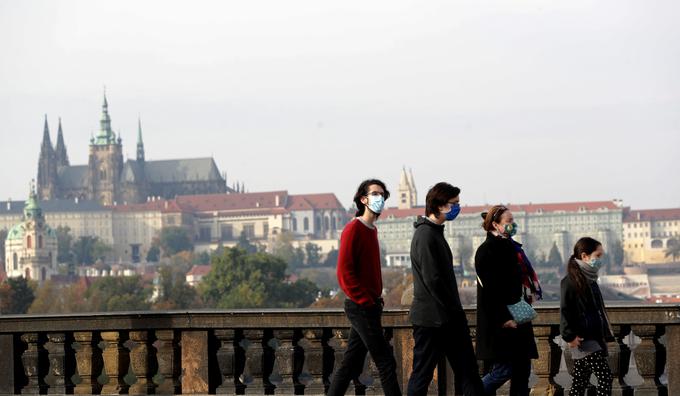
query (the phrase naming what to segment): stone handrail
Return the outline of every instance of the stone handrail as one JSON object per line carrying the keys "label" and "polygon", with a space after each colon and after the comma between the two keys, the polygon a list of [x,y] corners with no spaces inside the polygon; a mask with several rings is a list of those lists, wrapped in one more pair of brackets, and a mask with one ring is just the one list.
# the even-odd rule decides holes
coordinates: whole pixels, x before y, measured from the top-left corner
{"label": "stone handrail", "polygon": [[[349,324],[342,311],[335,309],[321,310],[315,309],[265,310],[130,312],[58,315],[22,315],[0,316],[0,394],[36,394],[45,393],[68,394],[207,394],[323,394],[346,348]],[[609,362],[615,377],[614,395],[680,395],[680,305],[608,305],[608,312],[617,340],[609,344]],[[533,364],[532,395],[559,395],[567,393],[556,380],[564,352],[559,344],[559,308],[553,305],[543,305],[536,308],[540,315],[533,323],[540,356]],[[392,345],[397,361],[398,377],[403,389],[411,371],[413,341],[406,310],[385,310],[383,317],[386,337]],[[355,394],[382,394],[377,370],[369,359],[362,374],[351,389]],[[455,394],[455,379],[450,369],[443,363],[437,370],[430,392],[434,394]],[[640,384],[632,386],[624,381],[632,361],[642,379]],[[474,338],[475,311],[473,307],[466,310]],[[639,340],[632,350],[629,341],[631,332]],[[571,368],[571,358],[565,353],[566,367]]]}

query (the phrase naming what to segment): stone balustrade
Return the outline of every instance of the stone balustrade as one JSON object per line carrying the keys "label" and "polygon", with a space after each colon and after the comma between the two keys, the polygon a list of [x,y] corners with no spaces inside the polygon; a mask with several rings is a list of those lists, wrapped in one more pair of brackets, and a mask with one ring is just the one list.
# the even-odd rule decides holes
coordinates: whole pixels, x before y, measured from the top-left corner
{"label": "stone balustrade", "polygon": [[[0,394],[254,394],[323,394],[346,349],[349,324],[341,310],[302,310],[278,310],[192,311],[0,316]],[[614,395],[680,395],[680,305],[622,305],[609,307],[608,312],[616,334],[616,341],[609,344],[609,362],[614,374]],[[538,307],[539,315],[534,324],[540,359],[533,361],[532,395],[559,395],[567,393],[572,362],[559,337],[559,309],[554,306]],[[392,346],[398,363],[398,376],[403,389],[410,373],[413,342],[406,310],[387,310],[383,317],[385,336]],[[382,391],[373,361],[367,361],[362,374],[350,387],[349,394],[379,395]],[[430,390],[431,394],[455,394],[455,377],[445,363],[437,368]],[[475,324],[475,309],[467,309],[469,324]]]}

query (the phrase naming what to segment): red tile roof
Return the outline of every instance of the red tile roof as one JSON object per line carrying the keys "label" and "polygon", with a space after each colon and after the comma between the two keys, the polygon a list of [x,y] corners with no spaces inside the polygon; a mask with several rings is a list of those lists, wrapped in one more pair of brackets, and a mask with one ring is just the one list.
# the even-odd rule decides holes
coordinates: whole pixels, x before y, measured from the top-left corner
{"label": "red tile roof", "polygon": [[207,275],[210,271],[212,266],[208,265],[194,265],[186,275],[189,276],[203,276]]}
{"label": "red tile roof", "polygon": [[[287,191],[273,191],[271,192],[245,193],[233,194],[211,194],[178,196],[176,199],[179,205],[197,212],[228,211],[237,211],[270,208],[285,207],[286,202],[288,195]],[[278,206],[276,202],[278,196]]]}
{"label": "red tile roof", "polygon": [[320,210],[333,210],[331,209],[346,210],[334,193],[322,193],[320,194],[308,194],[290,195],[286,208],[289,210],[309,210],[313,209]]}
{"label": "red tile roof", "polygon": [[680,208],[669,208],[667,209],[658,209],[638,210],[634,210],[628,211],[623,220],[625,222],[651,221],[670,220],[680,220]]}
{"label": "red tile roof", "polygon": [[159,200],[136,204],[110,206],[111,209],[117,212],[157,211],[166,212],[194,212],[198,217],[211,216],[216,212],[223,215],[227,215],[237,213],[241,215],[283,214],[297,210],[346,210],[333,193],[289,195],[287,191],[278,191],[249,193],[227,194],[211,194],[179,196],[171,200]]}

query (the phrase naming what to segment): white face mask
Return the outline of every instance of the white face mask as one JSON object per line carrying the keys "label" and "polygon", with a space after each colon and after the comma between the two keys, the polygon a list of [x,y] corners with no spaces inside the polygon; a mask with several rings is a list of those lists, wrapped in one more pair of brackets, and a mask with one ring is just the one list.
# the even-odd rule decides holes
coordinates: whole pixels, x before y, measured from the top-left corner
{"label": "white face mask", "polygon": [[373,212],[377,214],[380,214],[384,208],[385,204],[384,196],[380,195],[369,195],[368,198],[368,202],[367,207]]}

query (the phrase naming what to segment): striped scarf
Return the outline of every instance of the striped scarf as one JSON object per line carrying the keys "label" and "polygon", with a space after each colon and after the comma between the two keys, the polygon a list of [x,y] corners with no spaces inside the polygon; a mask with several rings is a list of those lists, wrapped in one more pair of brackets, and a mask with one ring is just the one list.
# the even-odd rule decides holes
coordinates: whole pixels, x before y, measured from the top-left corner
{"label": "striped scarf", "polygon": [[511,238],[509,238],[513,245],[517,253],[519,263],[522,274],[522,280],[525,290],[529,290],[532,296],[531,301],[539,300],[542,299],[542,289],[540,285],[538,277],[529,260],[522,248],[522,245]]}

